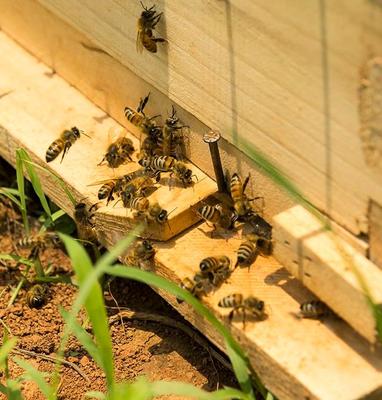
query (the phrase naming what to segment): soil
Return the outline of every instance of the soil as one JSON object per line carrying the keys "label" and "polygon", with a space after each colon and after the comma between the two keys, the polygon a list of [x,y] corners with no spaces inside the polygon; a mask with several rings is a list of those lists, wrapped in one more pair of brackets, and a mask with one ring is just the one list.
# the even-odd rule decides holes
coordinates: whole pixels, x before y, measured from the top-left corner
{"label": "soil", "polygon": [[[198,387],[211,391],[223,386],[237,387],[237,383],[232,372],[212,358],[209,351],[195,342],[187,335],[180,330],[160,323],[134,319],[132,320],[116,321],[110,326],[116,375],[118,380],[131,381],[143,374],[150,380],[177,380],[190,383]],[[14,361],[15,357],[24,358],[40,371],[53,372],[54,362],[43,357],[54,357],[59,345],[64,326],[59,310],[59,306],[69,311],[77,292],[76,286],[62,283],[49,284],[47,302],[39,309],[29,308],[26,302],[25,296],[29,283],[19,293],[15,301],[11,306],[7,306],[14,289],[22,277],[21,272],[26,270],[24,265],[16,266],[15,262],[0,261],[0,316],[2,324],[9,329],[11,335],[18,338],[17,347],[22,350],[33,352],[32,356],[12,353],[9,362],[10,374],[14,378],[22,374],[22,370]],[[59,399],[81,399],[88,390],[105,391],[105,376],[90,356],[74,337],[71,337],[65,352],[65,360],[77,366],[86,379],[70,365],[62,365]],[[110,316],[119,311],[115,307],[127,307],[133,311],[156,313],[187,324],[182,317],[148,286],[132,281],[118,279],[111,282],[109,293],[105,292],[105,300]],[[13,209],[11,203],[1,197],[0,202],[0,253],[15,253],[15,243],[23,236],[23,228],[20,215]],[[72,276],[72,271],[69,259],[62,249],[46,249],[41,256],[42,263],[45,267],[50,264],[51,273]],[[33,381],[23,385],[23,394],[25,399],[36,400],[45,399]],[[36,231],[39,224],[35,217],[30,217],[32,229]],[[160,398],[179,399],[185,397],[168,396]],[[86,320],[82,312],[82,323]],[[26,257],[26,252],[18,251]],[[0,393],[0,399],[5,398]],[[1,382],[5,378],[0,376]]]}

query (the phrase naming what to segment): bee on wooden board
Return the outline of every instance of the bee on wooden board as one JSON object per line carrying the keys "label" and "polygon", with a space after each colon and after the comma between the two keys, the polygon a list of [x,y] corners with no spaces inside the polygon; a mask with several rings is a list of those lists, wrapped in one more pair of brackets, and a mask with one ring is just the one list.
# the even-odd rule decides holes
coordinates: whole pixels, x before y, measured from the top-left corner
{"label": "bee on wooden board", "polygon": [[252,296],[246,297],[239,293],[235,293],[227,296],[223,298],[219,301],[218,306],[224,308],[232,308],[232,311],[228,314],[229,322],[231,322],[235,312],[242,312],[243,316],[243,327],[245,330],[246,314],[248,313],[252,315],[261,320],[266,317],[265,307],[265,303],[257,298]]}
{"label": "bee on wooden board", "polygon": [[162,130],[162,135],[158,139],[158,148],[157,153],[160,155],[164,155],[171,156],[179,160],[183,160],[185,157],[185,145],[182,130],[188,126],[184,125],[180,125],[174,106],[172,106],[172,113],[166,120]]}
{"label": "bee on wooden board", "polygon": [[214,287],[218,287],[224,282],[228,279],[231,274],[231,270],[230,267],[231,263],[230,259],[226,256],[222,255],[223,256],[208,257],[202,260],[199,265],[200,270],[202,276],[207,277],[211,283]]}
{"label": "bee on wooden board", "polygon": [[[198,273],[194,275],[193,280],[187,277],[182,280],[179,286],[183,289],[186,290],[196,297],[199,298],[210,292],[212,290],[212,286],[208,278],[205,277]],[[184,301],[178,298],[177,299],[178,304]]]}
{"label": "bee on wooden board", "polygon": [[167,222],[168,218],[168,212],[161,207],[157,202],[151,205],[148,199],[144,197],[132,197],[125,207],[135,210],[135,217],[141,217],[143,216],[146,220],[148,222],[152,221],[161,224]]}
{"label": "bee on wooden board", "polygon": [[134,244],[126,259],[128,263],[136,266],[142,269],[151,269],[151,265],[152,265],[155,254],[155,249],[150,241],[146,239],[142,240],[137,240]]}
{"label": "bee on wooden board", "polygon": [[199,208],[197,212],[208,224],[211,223],[214,229],[211,233],[211,237],[215,231],[219,228],[226,230],[231,230],[234,228],[234,224],[236,219],[233,213],[229,209],[225,207],[221,204],[214,205],[216,206],[205,205]]}
{"label": "bee on wooden board", "polygon": [[250,175],[246,178],[243,185],[240,176],[236,173],[234,173],[230,181],[230,190],[233,203],[235,211],[239,220],[244,220],[254,213],[250,202],[260,198],[262,197],[257,197],[250,199],[246,196],[245,191],[249,181]]}
{"label": "bee on wooden board", "polygon": [[26,301],[29,307],[32,308],[39,308],[43,306],[46,301],[47,296],[48,292],[47,287],[46,285],[39,284],[35,284],[27,291],[26,296]]}
{"label": "bee on wooden board", "polygon": [[46,152],[46,162],[50,162],[57,158],[60,153],[63,152],[62,156],[61,161],[62,162],[65,155],[76,140],[80,138],[81,134],[88,136],[84,132],[80,130],[76,127],[73,127],[69,130],[64,130],[59,137],[59,138],[52,142],[48,148]]}
{"label": "bee on wooden board", "polygon": [[319,300],[312,300],[302,303],[300,306],[300,310],[299,317],[303,318],[318,319],[328,316],[332,313],[328,306],[326,304]]}
{"label": "bee on wooden board", "polygon": [[147,176],[141,176],[135,178],[128,182],[124,184],[121,190],[120,194],[122,202],[124,207],[128,207],[130,202],[132,198],[137,197],[145,197],[146,193],[149,188],[154,188],[155,183],[151,177]]}
{"label": "bee on wooden board", "polygon": [[131,156],[135,149],[134,148],[132,140],[126,137],[124,131],[121,131],[116,140],[112,141],[113,131],[112,133],[112,129],[109,133],[109,139],[111,143],[108,147],[107,151],[102,160],[98,165],[100,165],[106,160],[109,167],[113,168],[117,168],[121,165],[127,161],[133,161]]}
{"label": "bee on wooden board", "polygon": [[55,232],[43,232],[45,233],[22,237],[17,243],[17,247],[22,248],[31,248],[31,251],[28,257],[30,259],[35,259],[41,251],[49,247],[56,247],[60,245],[60,240],[58,236]]}
{"label": "bee on wooden board", "polygon": [[165,39],[161,38],[157,38],[153,35],[153,31],[160,20],[163,13],[157,13],[155,10],[155,5],[149,8],[145,7],[141,1],[141,3],[143,10],[139,19],[138,18],[137,30],[136,47],[138,52],[142,52],[144,48],[150,52],[155,53],[157,52],[157,43],[162,43],[166,41]]}

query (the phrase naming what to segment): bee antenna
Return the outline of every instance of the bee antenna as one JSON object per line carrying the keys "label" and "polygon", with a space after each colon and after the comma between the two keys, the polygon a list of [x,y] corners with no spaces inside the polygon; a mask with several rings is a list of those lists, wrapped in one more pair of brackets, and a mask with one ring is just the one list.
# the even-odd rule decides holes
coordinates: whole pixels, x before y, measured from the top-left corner
{"label": "bee antenna", "polygon": [[89,198],[87,197],[83,197],[85,198],[80,199],[77,204],[81,203],[85,200]]}
{"label": "bee antenna", "polygon": [[174,209],[167,213],[167,217],[178,208],[176,206]]}
{"label": "bee antenna", "polygon": [[83,131],[81,129],[80,133],[85,136],[89,138],[90,138],[92,137],[88,135]]}
{"label": "bee antenna", "polygon": [[176,111],[173,104],[172,107],[172,114],[171,116],[173,119],[176,113]]}
{"label": "bee antenna", "polygon": [[113,208],[121,201],[122,201],[120,197],[115,203],[114,202]]}

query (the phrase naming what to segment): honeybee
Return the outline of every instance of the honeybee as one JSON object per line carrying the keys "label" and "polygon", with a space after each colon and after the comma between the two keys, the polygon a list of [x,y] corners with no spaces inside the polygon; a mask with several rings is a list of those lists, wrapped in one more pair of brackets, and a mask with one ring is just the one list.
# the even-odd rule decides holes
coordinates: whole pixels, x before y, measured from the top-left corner
{"label": "honeybee", "polygon": [[61,163],[65,155],[70,148],[76,140],[80,138],[81,134],[88,136],[82,131],[80,131],[77,127],[73,127],[69,130],[64,130],[59,137],[59,138],[52,142],[48,148],[46,152],[46,162],[52,162],[63,150],[63,156],[62,154]]}
{"label": "honeybee", "polygon": [[257,235],[261,238],[268,240],[272,240],[272,225],[271,225],[261,217],[260,216],[256,214],[257,215],[252,215],[248,220],[248,221],[253,227],[253,233]]}
{"label": "honeybee", "polygon": [[155,5],[149,8],[145,7],[141,1],[141,4],[144,10],[142,12],[137,25],[137,34],[136,45],[137,51],[141,53],[143,50],[143,48],[153,53],[157,53],[157,42],[165,42],[166,40],[162,38],[154,38],[153,32],[163,13],[158,14],[155,10]]}
{"label": "honeybee", "polygon": [[231,273],[230,267],[231,261],[227,256],[218,256],[214,257],[208,257],[202,260],[199,265],[202,277],[207,277],[214,287],[218,287],[225,281],[228,279]]}
{"label": "honeybee", "polygon": [[121,190],[120,194],[124,207],[129,207],[130,202],[133,197],[137,197],[144,196],[148,188],[154,187],[154,183],[153,179],[148,176],[139,176],[124,184]]}
{"label": "honeybee", "polygon": [[187,167],[183,162],[177,161],[173,165],[172,169],[171,174],[175,175],[185,187],[186,186],[193,184],[192,176],[197,176],[192,173],[192,170]]}
{"label": "honeybee", "polygon": [[145,239],[146,240],[137,240],[134,244],[131,251],[127,258],[127,262],[138,267],[142,269],[150,269],[154,259],[155,253],[155,249],[150,241]]}
{"label": "honeybee", "polygon": [[242,242],[239,247],[237,253],[237,261],[234,268],[238,266],[248,266],[248,268],[254,262],[256,258],[258,253],[257,250],[256,242],[254,242],[250,240],[245,240],[247,241]]}
{"label": "honeybee", "polygon": [[[182,280],[179,286],[183,289],[187,290],[189,292],[194,296],[198,298],[208,293],[212,290],[212,286],[208,279],[200,274],[196,273],[192,280],[187,277]],[[184,301],[178,298],[177,299],[178,303],[182,303]]]}
{"label": "honeybee", "polygon": [[211,237],[218,227],[227,230],[231,230],[234,228],[235,216],[226,208],[221,204],[214,205],[216,206],[205,205],[199,208],[197,212],[207,223],[211,223],[215,229],[211,233]]}
{"label": "honeybee", "polygon": [[32,308],[40,308],[46,301],[47,293],[47,289],[46,285],[36,284],[35,283],[28,291],[26,295],[26,301],[29,307]]}
{"label": "honeybee", "polygon": [[254,213],[250,203],[251,202],[261,197],[252,198],[254,199],[249,199],[245,194],[245,190],[248,184],[250,176],[246,178],[243,185],[240,176],[236,173],[234,173],[230,181],[230,190],[232,199],[235,211],[239,220],[242,220],[247,218]]}
{"label": "honeybee", "polygon": [[185,145],[182,130],[188,126],[179,124],[179,118],[177,117],[175,108],[172,105],[172,114],[166,120],[162,130],[162,135],[158,139],[158,154],[172,156],[178,160],[184,159],[185,153]]}
{"label": "honeybee", "polygon": [[300,306],[300,317],[303,318],[319,319],[319,318],[327,316],[331,314],[331,311],[326,304],[319,300],[312,300],[302,303]]}
{"label": "honeybee", "polygon": [[74,212],[74,219],[76,223],[79,237],[81,239],[93,243],[97,243],[97,236],[94,228],[95,226],[92,220],[95,214],[92,210],[96,208],[98,204],[97,203],[88,208],[85,202],[80,202],[76,204]]}
{"label": "honeybee", "polygon": [[116,140],[109,145],[106,153],[103,159],[98,165],[100,165],[106,160],[110,168],[117,168],[121,165],[126,162],[126,160],[132,161],[131,154],[135,151],[132,140],[124,136],[123,132]]}
{"label": "honeybee", "polygon": [[233,308],[228,317],[230,322],[231,322],[235,312],[242,311],[243,317],[243,328],[245,329],[246,316],[246,312],[247,312],[261,320],[265,318],[266,314],[265,309],[265,303],[257,298],[252,296],[246,298],[241,294],[237,293],[226,296],[219,301],[218,306],[224,308]]}
{"label": "honeybee", "polygon": [[60,245],[60,240],[58,236],[55,232],[45,232],[42,234],[38,234],[24,237],[17,242],[17,247],[24,248],[31,248],[31,251],[28,257],[29,259],[33,259],[37,257],[40,252],[50,246],[54,247]]}
{"label": "honeybee", "polygon": [[154,156],[150,157],[145,157],[139,160],[138,163],[145,168],[152,171],[165,172],[171,172],[173,168],[177,161],[176,159],[170,156]]}

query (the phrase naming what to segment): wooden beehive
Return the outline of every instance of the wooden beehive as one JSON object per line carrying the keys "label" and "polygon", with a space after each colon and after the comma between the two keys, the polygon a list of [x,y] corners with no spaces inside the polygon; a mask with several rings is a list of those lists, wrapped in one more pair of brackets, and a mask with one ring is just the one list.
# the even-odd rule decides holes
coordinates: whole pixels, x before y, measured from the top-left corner
{"label": "wooden beehive", "polygon": [[[123,114],[124,106],[135,107],[140,97],[151,91],[150,111],[166,115],[174,103],[183,122],[190,126],[190,160],[209,176],[214,176],[208,150],[200,137],[211,128],[218,128],[224,136],[221,145],[223,165],[245,176],[251,172],[254,183],[252,190],[265,201],[264,216],[274,224],[275,258],[260,258],[251,272],[239,270],[233,274],[232,282],[204,301],[221,317],[217,302],[221,296],[235,290],[257,294],[272,306],[272,317],[243,332],[240,324],[233,324],[233,331],[246,347],[255,368],[269,389],[281,399],[356,399],[368,396],[378,397],[382,394],[381,352],[370,349],[366,341],[375,342],[375,323],[359,282],[352,271],[353,266],[363,275],[376,302],[382,305],[382,272],[374,263],[380,262],[381,233],[382,175],[380,160],[382,151],[381,99],[382,7],[378,1],[282,2],[194,0],[190,12],[190,2],[183,0],[156,1],[157,9],[165,14],[157,32],[169,41],[155,54],[137,54],[135,49],[136,21],[142,9],[138,1],[0,0],[0,24],[3,30],[45,64],[41,65],[2,33],[0,44],[4,56],[0,61],[0,116],[1,154],[14,163],[14,147],[22,145],[29,148],[40,163],[43,153],[40,144],[55,137],[58,123],[77,118],[95,132],[115,123],[108,115],[137,135],[138,131],[128,124]],[[191,229],[179,237],[158,245],[157,272],[176,281],[196,271],[199,259],[220,248],[233,256],[239,239],[226,242],[211,239],[198,229]],[[296,184],[311,203],[329,217],[334,232],[323,231],[320,223],[259,171],[240,145],[240,136],[254,144]],[[311,322],[293,318],[299,302],[311,296],[299,281],[332,307],[346,321]],[[72,187],[79,198],[96,194],[84,184],[79,182],[75,175],[89,174],[87,163],[78,163],[72,173],[58,164],[53,168]],[[98,226],[106,243],[111,246],[123,233],[101,209]],[[185,305],[179,306],[169,295],[162,294],[216,344],[222,345],[220,338]],[[200,182],[202,191],[193,194],[185,210],[216,190],[207,177]],[[46,179],[47,192],[69,213],[72,209]],[[87,162],[98,159],[102,146],[100,141]],[[177,232],[197,221],[188,214],[189,219]],[[159,238],[166,239],[173,235],[168,231]],[[67,115],[66,104],[74,108]],[[297,279],[291,277],[283,267],[287,268]]]}

